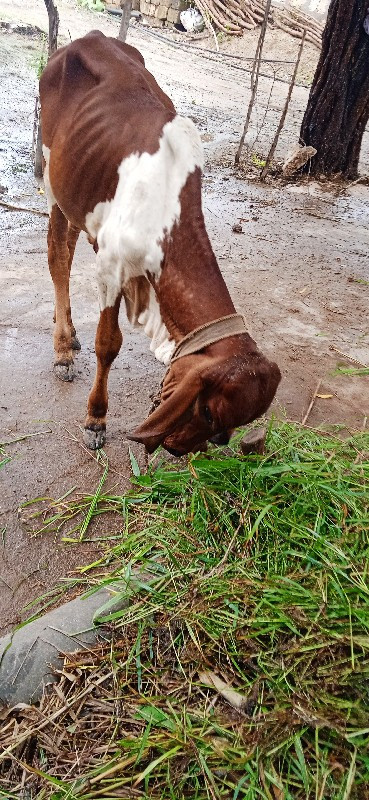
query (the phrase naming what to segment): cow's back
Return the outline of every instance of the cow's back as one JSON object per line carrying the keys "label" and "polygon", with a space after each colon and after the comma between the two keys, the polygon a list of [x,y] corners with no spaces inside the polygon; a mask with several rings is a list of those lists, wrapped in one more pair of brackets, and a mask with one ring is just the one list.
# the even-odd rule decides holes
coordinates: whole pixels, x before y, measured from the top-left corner
{"label": "cow's back", "polygon": [[151,74],[145,69],[144,60],[136,49],[96,31],[59,50],[50,60],[40,80],[40,91],[42,114],[43,141],[50,155],[49,176],[58,203],[68,218],[80,227],[84,227],[85,216],[98,203],[111,198],[116,190],[119,164],[132,153],[156,152],[163,126],[175,116],[173,104],[160,88]]}

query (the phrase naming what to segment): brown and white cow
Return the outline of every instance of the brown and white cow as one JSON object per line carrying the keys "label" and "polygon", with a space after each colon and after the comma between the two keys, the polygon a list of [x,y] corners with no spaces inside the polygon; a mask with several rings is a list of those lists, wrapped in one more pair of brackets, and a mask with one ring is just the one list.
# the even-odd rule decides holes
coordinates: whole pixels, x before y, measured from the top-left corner
{"label": "brown and white cow", "polygon": [[[121,298],[125,300],[128,317],[133,326],[141,326],[151,340],[151,351],[169,368],[164,381],[160,405],[128,438],[144,443],[150,453],[160,444],[177,455],[196,450],[207,440],[226,443],[233,428],[254,420],[269,407],[280,379],[279,368],[260,353],[237,314],[220,272],[205,227],[201,204],[202,147],[198,132],[190,119],[181,117],[145,66],[141,54],[134,48],[95,31],[56,52],[49,61],[40,82],[45,185],[49,208],[48,259],[55,290],[55,373],[63,380],[73,379],[73,349],[79,349],[70,309],[69,278],[75,246],[80,231],[85,230],[97,254],[97,277],[101,311],[96,337],[97,369],[85,423],[85,441],[92,450],[104,445],[108,402],[107,384],[109,369],[123,342],[118,320]],[[173,352],[180,341],[197,328],[201,328],[194,345],[172,360]]]}

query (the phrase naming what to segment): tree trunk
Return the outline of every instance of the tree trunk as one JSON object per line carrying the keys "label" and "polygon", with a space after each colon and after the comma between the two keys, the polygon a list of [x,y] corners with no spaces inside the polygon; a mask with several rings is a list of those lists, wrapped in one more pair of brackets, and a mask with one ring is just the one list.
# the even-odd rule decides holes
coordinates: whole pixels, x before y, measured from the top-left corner
{"label": "tree trunk", "polygon": [[56,51],[57,47],[57,41],[59,22],[59,16],[57,8],[55,5],[54,0],[44,0],[48,14],[49,22],[48,52],[49,57]]}
{"label": "tree trunk", "polygon": [[[57,8],[54,3],[54,0],[44,0],[48,15],[49,25],[48,50],[48,58],[57,50],[57,41],[59,22],[59,16]],[[38,179],[42,178],[43,172],[42,138],[39,100],[36,104],[36,118],[35,127],[36,125],[34,164],[34,176]]]}
{"label": "tree trunk", "polygon": [[132,0],[120,0],[120,4],[122,11],[122,15],[119,33],[118,35],[118,39],[125,43],[127,35],[129,25],[132,7]]}
{"label": "tree trunk", "polygon": [[322,174],[329,175],[339,174],[350,179],[356,179],[362,139],[369,116],[369,37],[363,26],[369,4],[367,0],[331,0],[326,24],[323,34],[321,54],[314,78],[300,133],[302,143],[317,148],[317,154],[305,169],[316,175]]}

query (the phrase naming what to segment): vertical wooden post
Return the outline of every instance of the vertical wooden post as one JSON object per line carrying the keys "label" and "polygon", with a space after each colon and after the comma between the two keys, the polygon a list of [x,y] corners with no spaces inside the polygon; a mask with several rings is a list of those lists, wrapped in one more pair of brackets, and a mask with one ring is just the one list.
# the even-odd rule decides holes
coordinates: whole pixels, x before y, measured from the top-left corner
{"label": "vertical wooden post", "polygon": [[35,178],[39,180],[42,178],[43,172],[42,157],[43,159],[42,148],[42,135],[41,126],[40,111],[40,107],[39,96],[36,100],[35,115],[35,122],[34,127],[35,131],[34,140],[34,174]]}
{"label": "vertical wooden post", "polygon": [[57,40],[59,24],[59,16],[57,8],[53,0],[44,0],[48,14],[49,22],[49,37],[48,56],[50,57],[52,53],[56,51],[57,47]]}
{"label": "vertical wooden post", "polygon": [[271,147],[267,156],[265,164],[261,172],[261,180],[264,180],[278,143],[279,137],[283,127],[287,113],[298,70],[305,41],[306,31],[304,28],[302,39],[300,45],[296,62],[284,107],[281,116]]}
{"label": "vertical wooden post", "polygon": [[124,43],[126,40],[130,19],[132,7],[132,0],[120,0],[120,6],[122,10],[122,15],[119,33],[117,38]]}
{"label": "vertical wooden post", "polygon": [[253,106],[257,89],[260,69],[262,51],[265,37],[271,4],[271,0],[267,0],[265,8],[264,16],[258,41],[254,60],[251,78],[251,95],[245,123],[243,131],[235,158],[235,165],[239,164],[241,154],[244,143],[250,120]]}
{"label": "vertical wooden post", "polygon": [[[59,16],[57,8],[53,0],[44,0],[48,15],[49,25],[48,48],[48,58],[57,50],[57,42],[59,22]],[[40,114],[40,104],[38,99],[36,103],[36,109],[37,119],[35,123],[37,127],[35,150],[34,175],[37,179],[42,178],[42,136]]]}

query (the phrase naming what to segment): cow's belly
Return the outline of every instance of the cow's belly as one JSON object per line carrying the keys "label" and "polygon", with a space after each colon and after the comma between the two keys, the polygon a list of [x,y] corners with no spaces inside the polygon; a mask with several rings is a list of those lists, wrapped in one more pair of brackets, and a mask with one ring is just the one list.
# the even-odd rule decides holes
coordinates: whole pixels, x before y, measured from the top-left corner
{"label": "cow's belly", "polygon": [[[62,180],[58,172],[58,164],[51,163],[51,182],[47,163],[45,174],[45,186],[49,204],[55,201],[53,186],[63,186],[64,195],[56,200],[67,217],[72,223],[85,230],[98,245],[97,262],[97,277],[101,310],[114,305],[119,294],[135,279],[159,281],[164,254],[164,242],[171,234],[173,226],[179,221],[181,212],[180,195],[189,175],[198,167],[202,168],[203,155],[200,137],[191,120],[177,116],[164,125],[157,150],[153,153],[145,152],[132,154],[123,159],[118,169],[118,180],[113,199],[100,201],[81,219],[74,208],[84,208],[76,195],[77,187],[73,188],[76,177],[70,168],[70,181]],[[168,333],[161,319],[160,310],[154,290],[150,287],[147,305],[131,322],[141,326],[151,339],[151,348],[162,362],[167,364],[174,349],[174,342],[169,340]],[[87,177],[93,174],[92,164],[89,171],[86,166],[81,172]],[[60,161],[65,171],[68,162],[67,152]],[[89,194],[83,184],[81,190],[85,204]],[[103,192],[101,196],[110,196]]]}

